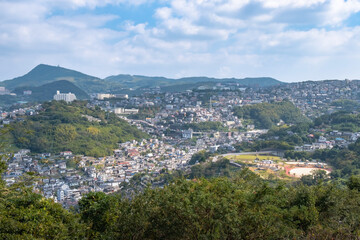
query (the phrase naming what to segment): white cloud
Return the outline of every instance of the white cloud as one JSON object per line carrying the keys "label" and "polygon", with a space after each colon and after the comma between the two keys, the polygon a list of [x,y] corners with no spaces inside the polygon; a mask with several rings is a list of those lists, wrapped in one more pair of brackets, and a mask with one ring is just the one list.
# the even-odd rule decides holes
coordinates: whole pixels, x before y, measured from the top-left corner
{"label": "white cloud", "polygon": [[[43,0],[30,1],[0,1],[0,65],[1,79],[17,76],[39,63],[58,64],[103,77],[111,74],[124,73],[178,77],[196,75],[204,75],[222,77],[271,76],[286,80],[301,80],[305,78],[325,78],[327,72],[335,77],[346,74],[353,62],[360,60],[360,27],[345,27],[345,21],[360,10],[359,0],[179,0],[154,1],[138,0],[61,0],[57,1]],[[138,21],[113,14],[98,14],[96,9],[107,5],[136,7],[136,5],[153,3],[158,8],[152,9],[153,19]],[[112,21],[118,21],[119,25],[110,28],[107,24]],[[355,67],[351,72],[353,77],[360,73]],[[52,14],[59,9],[69,14]],[[23,72],[10,66],[23,66]],[[81,8],[82,15],[75,11]],[[328,66],[331,70],[325,71]]]}
{"label": "white cloud", "polygon": [[324,14],[324,24],[335,25],[340,24],[350,16],[351,14],[356,13],[360,11],[360,2],[357,0],[349,0],[345,1],[341,0],[331,0]]}
{"label": "white cloud", "polygon": [[265,6],[263,7],[272,8],[286,8],[284,7],[291,8],[299,8],[310,7],[325,3],[328,0],[257,0],[260,2]]}
{"label": "white cloud", "polygon": [[250,3],[250,0],[232,0],[228,1],[223,1],[224,3],[219,6],[218,7],[218,11],[221,12],[223,11],[228,12],[235,12],[241,9],[249,3]]}
{"label": "white cloud", "polygon": [[97,7],[102,7],[108,5],[117,5],[124,4],[133,5],[137,6],[142,4],[149,3],[153,2],[154,1],[144,0],[59,0],[55,1],[47,0],[40,0],[38,1],[42,1],[48,5],[63,8],[80,8],[82,7],[89,8],[93,9]]}
{"label": "white cloud", "polygon": [[172,16],[172,12],[171,8],[165,7],[161,7],[163,8],[158,8],[156,11],[156,16],[162,20],[166,20],[170,18]]}
{"label": "white cloud", "polygon": [[1,1],[0,4],[0,19],[2,24],[11,23],[15,23],[32,22],[41,20],[44,15],[46,15],[49,9],[45,6],[44,6],[39,3],[35,2],[32,4],[28,4],[27,2],[19,1]]}

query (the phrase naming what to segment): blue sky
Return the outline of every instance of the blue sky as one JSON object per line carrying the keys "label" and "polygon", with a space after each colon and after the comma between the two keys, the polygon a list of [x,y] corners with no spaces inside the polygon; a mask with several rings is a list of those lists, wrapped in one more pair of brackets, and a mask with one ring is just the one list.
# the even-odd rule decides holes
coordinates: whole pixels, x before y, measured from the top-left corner
{"label": "blue sky", "polygon": [[230,77],[245,77],[270,76],[286,82],[329,79],[360,79],[360,69],[358,65],[360,58],[360,0],[189,0],[31,0],[0,0],[0,80],[6,80],[24,74],[40,63],[62,66],[100,77],[119,74],[131,74],[172,77],[177,78],[191,76]]}

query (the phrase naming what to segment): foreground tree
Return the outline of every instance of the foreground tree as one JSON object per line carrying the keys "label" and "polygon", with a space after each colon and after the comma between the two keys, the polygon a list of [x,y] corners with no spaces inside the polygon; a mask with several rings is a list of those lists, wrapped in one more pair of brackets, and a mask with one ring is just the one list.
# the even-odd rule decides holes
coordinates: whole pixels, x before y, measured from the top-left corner
{"label": "foreground tree", "polygon": [[[71,213],[65,209],[59,204],[53,202],[53,200],[47,199],[32,191],[31,175],[25,175],[23,180],[8,187],[1,178],[0,184],[0,239],[84,239],[84,226],[80,224],[79,219],[75,214]],[[0,155],[0,176],[6,171],[6,165],[7,155]],[[4,137],[4,132],[0,132],[0,137]],[[0,143],[4,143],[3,139]]]}
{"label": "foreground tree", "polygon": [[162,189],[149,189],[126,200],[118,195],[105,195],[101,193],[91,194],[81,200],[80,205],[81,216],[90,228],[87,236],[101,239],[356,239],[360,237],[359,227],[360,221],[360,195],[358,191],[332,185],[319,184],[312,186],[300,185],[289,187],[282,183],[272,186],[248,170],[243,170],[239,175],[231,180],[227,178],[201,179],[194,180],[178,179]]}

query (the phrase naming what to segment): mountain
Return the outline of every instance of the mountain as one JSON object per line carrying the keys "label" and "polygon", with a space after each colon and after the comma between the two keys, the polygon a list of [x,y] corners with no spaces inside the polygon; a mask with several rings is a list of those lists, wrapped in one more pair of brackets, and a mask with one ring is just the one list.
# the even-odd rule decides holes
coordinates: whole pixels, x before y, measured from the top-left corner
{"label": "mountain", "polygon": [[203,77],[192,77],[176,79],[161,77],[152,77],[136,75],[120,75],[112,76],[102,79],[69,69],[63,68],[63,67],[40,64],[23,76],[1,82],[0,81],[0,86],[4,86],[8,89],[13,90],[17,88],[24,87],[28,88],[33,87],[38,87],[43,85],[61,80],[67,80],[88,93],[110,92],[117,93],[122,91],[122,90],[131,88],[136,89],[148,88],[160,86],[164,90],[183,90],[192,89],[198,87],[193,84],[209,83],[213,85],[217,83],[224,83],[226,82],[237,83],[245,87],[266,87],[280,85],[284,83],[275,79],[266,77],[256,78],[243,78],[245,79],[227,78],[222,79]]}
{"label": "mountain", "polygon": [[266,87],[284,84],[284,83],[276,79],[267,77],[251,78],[238,79],[234,78],[226,78],[218,79],[220,78],[197,77],[191,77],[176,79],[167,78],[163,77],[151,77],[136,75],[122,75],[111,76],[103,79],[108,82],[119,83],[125,87],[136,88],[142,88],[159,86],[162,87],[175,86],[179,86],[188,84],[207,83],[219,83],[232,82],[241,84],[242,86],[253,87]]}
{"label": "mountain", "polygon": [[84,74],[80,72],[64,68],[57,66],[53,66],[42,64],[40,64],[33,69],[28,73],[23,76],[1,82],[1,85],[11,90],[20,87],[37,87],[49,83],[61,80],[66,80],[73,83],[77,86],[89,93],[101,89],[106,88],[104,81],[99,78]]}
{"label": "mountain", "polygon": [[77,98],[81,100],[90,98],[88,94],[78,87],[76,86],[72,83],[66,80],[60,80],[54,82],[48,83],[38,87],[17,87],[13,92],[17,94],[18,95],[23,95],[23,91],[27,90],[31,90],[32,94],[28,96],[26,100],[31,101],[45,101],[52,100],[54,95],[58,89],[61,93],[66,93],[70,92],[75,94]]}

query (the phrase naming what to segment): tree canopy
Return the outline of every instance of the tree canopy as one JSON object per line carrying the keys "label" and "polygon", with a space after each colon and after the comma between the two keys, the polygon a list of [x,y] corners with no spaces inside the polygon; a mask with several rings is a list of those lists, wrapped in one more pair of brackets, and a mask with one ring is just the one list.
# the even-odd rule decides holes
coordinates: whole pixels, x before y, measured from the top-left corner
{"label": "tree canopy", "polygon": [[300,185],[286,186],[282,183],[271,185],[248,170],[242,170],[237,177],[231,179],[222,177],[209,179],[202,178],[192,180],[178,179],[162,189],[158,188],[154,189],[148,188],[143,193],[135,195],[130,199],[122,198],[117,195],[106,195],[102,193],[92,193],[80,201],[80,213],[87,225],[92,226],[87,234],[91,236],[98,236],[103,239],[354,239],[359,237],[360,209],[360,194],[357,189],[341,188],[332,184],[325,185],[320,183],[312,186]]}

